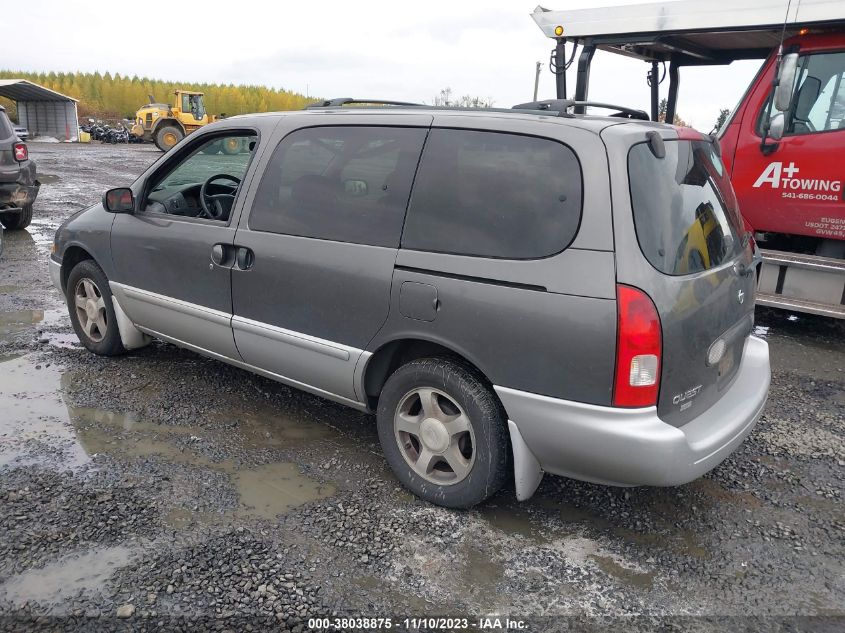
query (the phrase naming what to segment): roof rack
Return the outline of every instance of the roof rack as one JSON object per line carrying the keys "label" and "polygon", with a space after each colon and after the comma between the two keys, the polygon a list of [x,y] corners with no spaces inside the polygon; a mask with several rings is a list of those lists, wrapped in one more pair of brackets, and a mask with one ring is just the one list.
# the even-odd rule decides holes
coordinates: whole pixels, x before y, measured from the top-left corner
{"label": "roof rack", "polygon": [[512,109],[526,110],[556,111],[562,116],[567,115],[570,108],[577,108],[591,107],[614,110],[618,113],[610,116],[649,121],[650,117],[645,111],[607,103],[587,101],[581,101],[566,99],[551,99],[549,100],[537,101],[514,105]]}
{"label": "roof rack", "polygon": [[340,108],[345,105],[356,104],[366,104],[375,106],[406,107],[429,110],[452,111],[466,111],[522,114],[531,113],[550,115],[569,118],[575,116],[568,110],[579,107],[595,107],[613,110],[617,113],[610,116],[632,119],[649,120],[648,114],[644,111],[606,103],[587,101],[578,101],[566,99],[555,99],[517,104],[510,108],[499,108],[491,107],[481,108],[454,106],[430,105],[391,100],[371,99],[334,98],[307,105],[305,109]]}
{"label": "roof rack", "polygon": [[514,106],[513,108],[479,107],[474,107],[443,105],[431,105],[391,100],[371,99],[335,98],[317,102],[307,105],[304,109],[338,108],[351,104],[364,104],[376,106],[407,107],[429,110],[464,111],[478,111],[502,113],[518,113],[521,107],[523,113],[541,110],[548,110],[548,114],[554,114],[558,116],[571,117],[572,115],[563,110],[558,110],[554,108],[547,108]]}
{"label": "roof rack", "polygon": [[418,106],[423,105],[416,103],[390,100],[372,99],[336,98],[334,99],[324,100],[307,105],[305,109],[312,109],[332,107],[341,107],[345,105],[356,104],[387,105],[390,106]]}

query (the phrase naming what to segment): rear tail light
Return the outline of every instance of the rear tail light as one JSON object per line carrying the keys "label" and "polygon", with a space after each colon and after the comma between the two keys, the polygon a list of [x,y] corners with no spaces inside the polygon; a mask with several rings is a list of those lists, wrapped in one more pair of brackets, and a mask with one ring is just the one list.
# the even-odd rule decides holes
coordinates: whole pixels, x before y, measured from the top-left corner
{"label": "rear tail light", "polygon": [[14,156],[16,161],[21,162],[28,160],[28,149],[25,143],[14,143]]}
{"label": "rear tail light", "polygon": [[662,332],[658,313],[649,296],[639,289],[617,284],[617,306],[618,310],[616,371],[614,384],[613,405],[619,407],[643,407],[656,405],[659,388],[662,348]]}

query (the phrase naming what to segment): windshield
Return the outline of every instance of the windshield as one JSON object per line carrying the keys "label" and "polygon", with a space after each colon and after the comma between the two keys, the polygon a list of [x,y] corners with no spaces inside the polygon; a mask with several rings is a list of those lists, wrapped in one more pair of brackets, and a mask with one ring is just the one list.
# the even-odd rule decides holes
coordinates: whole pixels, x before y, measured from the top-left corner
{"label": "windshield", "polygon": [[201,119],[205,116],[205,110],[203,102],[203,97],[200,95],[192,95],[190,100],[191,102],[191,111],[197,121]]}
{"label": "windshield", "polygon": [[641,250],[655,268],[668,275],[692,274],[716,267],[731,259],[739,252],[741,223],[733,190],[721,160],[716,154],[712,143],[703,141],[669,140],[665,142],[666,154],[664,158],[657,158],[646,143],[636,144],[629,152],[628,166],[631,198],[637,236]]}

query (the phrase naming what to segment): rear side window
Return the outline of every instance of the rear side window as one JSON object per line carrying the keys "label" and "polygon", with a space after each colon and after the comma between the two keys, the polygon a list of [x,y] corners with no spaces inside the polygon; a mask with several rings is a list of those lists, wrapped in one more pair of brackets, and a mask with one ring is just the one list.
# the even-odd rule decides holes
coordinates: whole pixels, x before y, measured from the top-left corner
{"label": "rear side window", "polygon": [[448,129],[432,129],[428,139],[415,184],[402,241],[403,248],[483,257],[521,259],[540,258],[560,252],[573,240],[580,222],[582,199],[582,177],[579,163],[573,151],[563,144],[551,140],[512,134]]}
{"label": "rear side window", "polygon": [[666,156],[658,159],[645,143],[637,144],[629,151],[628,166],[631,198],[637,237],[642,252],[656,269],[668,275],[682,275],[696,273],[718,266],[732,258],[738,253],[741,224],[734,192],[722,163],[710,142],[678,140],[665,142]]}
{"label": "rear side window", "polygon": [[0,110],[0,139],[5,139],[9,137],[13,136],[13,130],[9,119],[6,113]]}
{"label": "rear side window", "polygon": [[421,128],[359,127],[308,127],[291,133],[280,142],[269,162],[257,191],[248,225],[255,230],[329,240],[390,247],[398,247],[412,182],[427,130]]}

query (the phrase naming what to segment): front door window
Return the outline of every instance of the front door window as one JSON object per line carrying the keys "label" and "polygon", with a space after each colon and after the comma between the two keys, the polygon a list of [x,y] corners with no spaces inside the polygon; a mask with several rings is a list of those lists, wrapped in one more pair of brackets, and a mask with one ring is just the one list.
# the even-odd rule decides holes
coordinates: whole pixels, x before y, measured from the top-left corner
{"label": "front door window", "polygon": [[228,223],[236,195],[255,150],[257,137],[250,134],[240,133],[213,137],[193,149],[189,154],[154,177],[144,204],[144,212],[174,215],[189,219],[204,219]]}
{"label": "front door window", "polygon": [[808,134],[833,130],[845,129],[845,52],[809,54],[802,58],[796,89],[791,110],[789,114],[787,132],[791,134]]}

